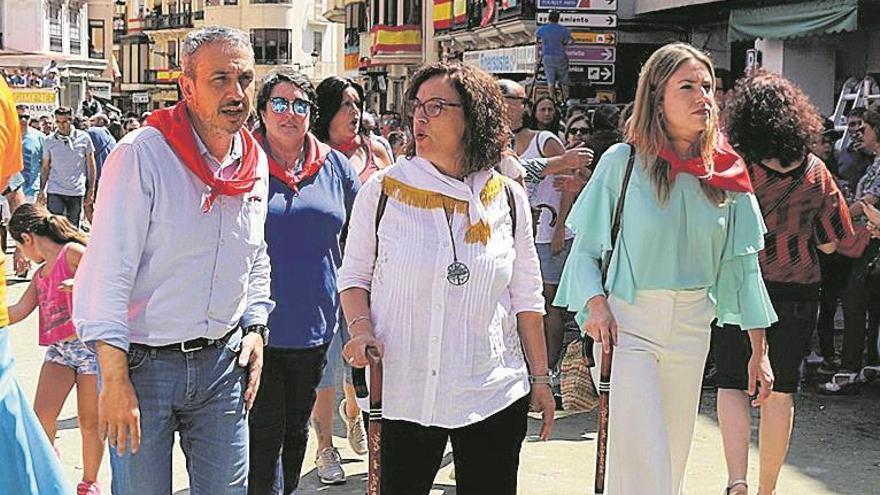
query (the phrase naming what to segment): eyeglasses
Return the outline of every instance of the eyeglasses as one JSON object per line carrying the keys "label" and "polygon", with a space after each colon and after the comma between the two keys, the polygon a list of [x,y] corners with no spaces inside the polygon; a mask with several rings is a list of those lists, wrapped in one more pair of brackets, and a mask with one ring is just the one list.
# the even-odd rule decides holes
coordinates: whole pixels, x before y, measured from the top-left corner
{"label": "eyeglasses", "polygon": [[292,107],[294,114],[301,116],[305,116],[309,115],[311,108],[314,105],[309,101],[298,98],[291,100],[281,97],[272,97],[269,101],[273,112],[277,114],[286,114]]}
{"label": "eyeglasses", "polygon": [[575,127],[569,129],[569,134],[576,135],[586,135],[590,133],[590,128],[586,127]]}
{"label": "eyeglasses", "polygon": [[462,103],[454,103],[448,102],[441,98],[431,98],[424,102],[421,102],[417,99],[412,99],[406,102],[406,111],[408,115],[414,116],[420,107],[428,118],[434,118],[439,116],[443,111],[445,107],[462,107]]}

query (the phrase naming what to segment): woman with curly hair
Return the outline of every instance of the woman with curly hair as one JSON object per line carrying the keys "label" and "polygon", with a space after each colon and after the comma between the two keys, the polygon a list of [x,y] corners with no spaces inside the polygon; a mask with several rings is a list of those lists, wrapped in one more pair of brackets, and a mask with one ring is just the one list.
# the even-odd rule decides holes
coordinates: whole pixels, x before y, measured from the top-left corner
{"label": "woman with curly hair", "polygon": [[529,404],[544,415],[540,438],[546,440],[551,431],[555,406],[550,388],[542,319],[544,310],[538,261],[533,239],[527,197],[521,187],[495,170],[509,141],[502,94],[489,74],[468,65],[433,64],[421,68],[412,78],[406,93],[406,118],[414,136],[406,156],[393,167],[377,172],[362,188],[354,206],[339,281],[342,304],[351,336],[342,354],[354,367],[366,366],[365,347],[377,346],[384,359],[382,441],[382,492],[390,494],[428,494],[440,466],[447,440],[451,439],[456,465],[456,484],[460,493],[515,495],[521,445],[525,436]]}
{"label": "woman with curly hair", "polygon": [[[769,356],[775,379],[770,396],[761,409],[759,436],[760,465],[758,495],[773,495],[788,449],[794,414],[792,395],[798,391],[800,366],[816,323],[821,275],[817,253],[833,253],[841,239],[853,231],[846,202],[825,164],[809,151],[822,133],[821,117],[806,95],[795,85],[780,75],[758,71],[739,81],[727,105],[727,131],[737,150],[746,160],[768,232],[765,238],[765,248],[760,254],[760,269],[779,320],[768,329]],[[748,494],[746,479],[751,432],[747,369],[751,350],[738,325],[726,325],[714,329],[716,340],[714,353],[717,369],[716,382],[719,388],[717,406],[728,472],[728,494]]]}
{"label": "woman with curly hair", "polygon": [[[673,43],[658,49],[646,62],[640,75],[632,114],[626,125],[626,143],[614,145],[603,154],[594,173],[571,212],[569,225],[575,232],[575,242],[563,274],[556,302],[578,312],[577,320],[595,340],[596,363],[601,363],[615,346],[610,393],[606,492],[610,495],[680,495],[699,404],[703,368],[709,348],[709,325],[712,320],[741,325],[755,352],[748,364],[750,389],[761,383],[760,404],[767,396],[773,380],[765,352],[765,328],[776,319],[759,272],[758,259],[765,231],[743,160],[732,150],[719,131],[712,62],[706,55],[686,43]],[[612,229],[617,203],[625,196],[619,236],[612,242]],[[607,279],[602,277],[603,258],[607,260]],[[624,190],[626,170],[631,170],[630,180]]]}

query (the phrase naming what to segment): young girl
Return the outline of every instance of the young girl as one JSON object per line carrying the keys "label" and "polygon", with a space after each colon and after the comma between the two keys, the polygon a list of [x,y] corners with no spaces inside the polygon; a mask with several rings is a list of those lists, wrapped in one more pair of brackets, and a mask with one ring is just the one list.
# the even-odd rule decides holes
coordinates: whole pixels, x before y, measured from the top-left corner
{"label": "young girl", "polygon": [[10,220],[9,231],[24,255],[30,260],[44,263],[35,274],[32,282],[16,305],[9,307],[10,324],[14,324],[26,318],[35,308],[39,307],[39,344],[48,347],[39,378],[34,407],[36,413],[51,442],[55,439],[57,427],[56,422],[64,403],[74,384],[77,388],[78,423],[82,435],[83,480],[77,487],[77,495],[101,494],[96,480],[104,449],[97,427],[97,358],[77,337],[71,317],[72,301],[72,280],[85,249],[87,237],[64,217],[50,214],[44,207],[26,204],[17,209]]}

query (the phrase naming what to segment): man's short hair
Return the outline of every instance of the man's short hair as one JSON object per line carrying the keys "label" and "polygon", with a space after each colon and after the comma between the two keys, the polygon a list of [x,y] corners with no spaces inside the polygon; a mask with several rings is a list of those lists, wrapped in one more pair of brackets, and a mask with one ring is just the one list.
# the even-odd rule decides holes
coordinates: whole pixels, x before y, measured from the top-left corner
{"label": "man's short hair", "polygon": [[549,12],[549,20],[552,24],[553,23],[559,22],[560,18],[560,12],[557,10],[553,10]]}
{"label": "man's short hair", "polygon": [[72,116],[73,112],[71,108],[65,106],[61,106],[55,110],[54,113],[55,116]]}
{"label": "man's short hair", "polygon": [[253,51],[250,39],[246,33],[238,29],[222,26],[208,26],[206,27],[194,30],[188,33],[181,45],[181,66],[184,73],[190,77],[194,76],[193,58],[198,50],[203,46],[217,42],[222,42],[231,45],[243,48],[253,55]]}

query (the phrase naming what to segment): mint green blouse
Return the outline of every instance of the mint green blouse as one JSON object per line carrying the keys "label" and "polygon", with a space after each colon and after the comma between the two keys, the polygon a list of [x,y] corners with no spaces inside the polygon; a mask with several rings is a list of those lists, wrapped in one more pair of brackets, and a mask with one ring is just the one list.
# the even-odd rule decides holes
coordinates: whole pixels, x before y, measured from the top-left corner
{"label": "mint green blouse", "polygon": [[[756,198],[753,193],[731,193],[724,206],[713,205],[702,192],[697,177],[683,173],[676,177],[666,204],[660,205],[644,165],[643,156],[637,154],[627,193],[618,243],[611,259],[604,291],[630,303],[634,301],[636,291],[653,289],[690,290],[708,288],[720,324],[734,324],[746,329],[766,328],[778,319],[772,306],[761,275],[758,258],[766,231]],[[575,233],[574,244],[565,266],[554,304],[577,312],[577,320],[582,327],[588,316],[586,301],[602,292],[600,261],[611,246],[611,226],[630,151],[629,144],[616,144],[603,155],[590,181],[573,206],[566,223]]]}

